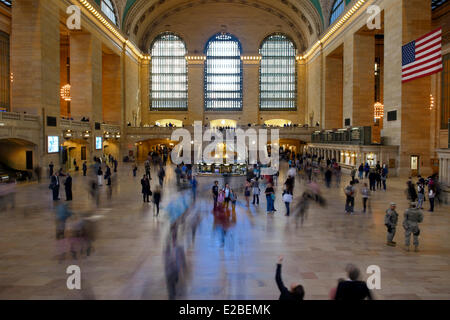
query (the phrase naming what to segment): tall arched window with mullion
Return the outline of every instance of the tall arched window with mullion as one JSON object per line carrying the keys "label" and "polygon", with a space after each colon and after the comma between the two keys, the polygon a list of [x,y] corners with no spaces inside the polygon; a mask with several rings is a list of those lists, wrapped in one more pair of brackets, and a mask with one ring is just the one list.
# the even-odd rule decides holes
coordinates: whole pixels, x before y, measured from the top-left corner
{"label": "tall arched window with mullion", "polygon": [[205,96],[204,100],[205,106],[205,110],[242,110],[242,99],[243,95],[242,90],[242,69],[241,52],[242,48],[240,42],[235,36],[225,33],[220,33],[210,38],[205,47],[206,60],[205,65],[205,77],[204,84]]}
{"label": "tall arched window with mullion", "polygon": [[155,39],[151,48],[151,104],[150,109],[155,110],[186,110],[188,105],[188,87],[187,64],[185,56],[187,52],[184,41],[178,36],[172,33],[165,33],[160,35]]}
{"label": "tall arched window with mullion", "polygon": [[274,34],[266,38],[262,43],[260,50],[261,57],[260,72],[260,110],[296,110],[297,106],[297,83],[296,60],[296,48],[294,43],[286,36],[282,34]]}
{"label": "tall arched window with mullion", "polygon": [[344,0],[335,0],[333,4],[331,12],[330,17],[329,25],[332,25],[339,17],[343,12],[345,7]]}
{"label": "tall arched window with mullion", "polygon": [[111,0],[101,0],[101,9],[104,14],[116,25],[117,25],[117,20],[115,8]]}

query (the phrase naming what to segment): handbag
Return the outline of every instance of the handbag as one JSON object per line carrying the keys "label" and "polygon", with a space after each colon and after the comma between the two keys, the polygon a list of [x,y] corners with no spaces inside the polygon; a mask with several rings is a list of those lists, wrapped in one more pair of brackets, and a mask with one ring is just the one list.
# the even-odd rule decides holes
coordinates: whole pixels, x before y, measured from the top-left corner
{"label": "handbag", "polygon": [[275,195],[273,192],[271,195],[271,199],[274,200],[275,200]]}

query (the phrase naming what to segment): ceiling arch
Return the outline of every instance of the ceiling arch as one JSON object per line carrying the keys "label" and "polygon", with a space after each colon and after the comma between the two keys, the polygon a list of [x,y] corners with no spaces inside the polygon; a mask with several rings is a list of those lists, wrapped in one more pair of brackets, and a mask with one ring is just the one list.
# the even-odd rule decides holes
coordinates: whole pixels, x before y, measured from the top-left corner
{"label": "ceiling arch", "polygon": [[[192,1],[182,0],[129,0],[122,2],[121,11],[123,12],[122,25],[123,30],[141,49],[145,50],[149,35],[154,28],[159,24],[164,24],[164,20],[186,9],[212,3],[225,5],[230,4],[248,6],[264,11],[272,15],[276,19],[280,19],[290,29],[290,33],[297,41],[299,49],[303,50],[317,40],[319,36],[324,30],[324,20],[320,0],[196,0]],[[115,0],[118,2],[126,0]]]}

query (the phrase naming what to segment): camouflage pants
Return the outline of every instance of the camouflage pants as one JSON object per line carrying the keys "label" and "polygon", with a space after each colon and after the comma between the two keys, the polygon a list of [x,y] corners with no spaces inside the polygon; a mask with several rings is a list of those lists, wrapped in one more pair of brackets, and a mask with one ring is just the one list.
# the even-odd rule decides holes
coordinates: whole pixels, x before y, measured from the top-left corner
{"label": "camouflage pants", "polygon": [[387,236],[387,240],[388,242],[392,242],[394,238],[396,232],[396,228],[394,226],[392,229],[391,227],[389,231],[388,229]]}
{"label": "camouflage pants", "polygon": [[416,229],[412,228],[409,228],[405,230],[405,245],[408,246],[410,245],[410,241],[411,233],[413,236],[413,242],[414,246],[418,246],[419,244],[419,230],[417,227]]}

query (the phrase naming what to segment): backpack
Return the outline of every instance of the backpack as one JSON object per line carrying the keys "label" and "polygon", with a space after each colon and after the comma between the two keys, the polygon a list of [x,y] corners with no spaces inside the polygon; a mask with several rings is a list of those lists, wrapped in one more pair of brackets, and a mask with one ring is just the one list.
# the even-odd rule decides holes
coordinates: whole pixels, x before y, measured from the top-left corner
{"label": "backpack", "polygon": [[353,191],[351,186],[347,186],[345,190],[345,194],[348,196],[352,196],[353,195]]}

